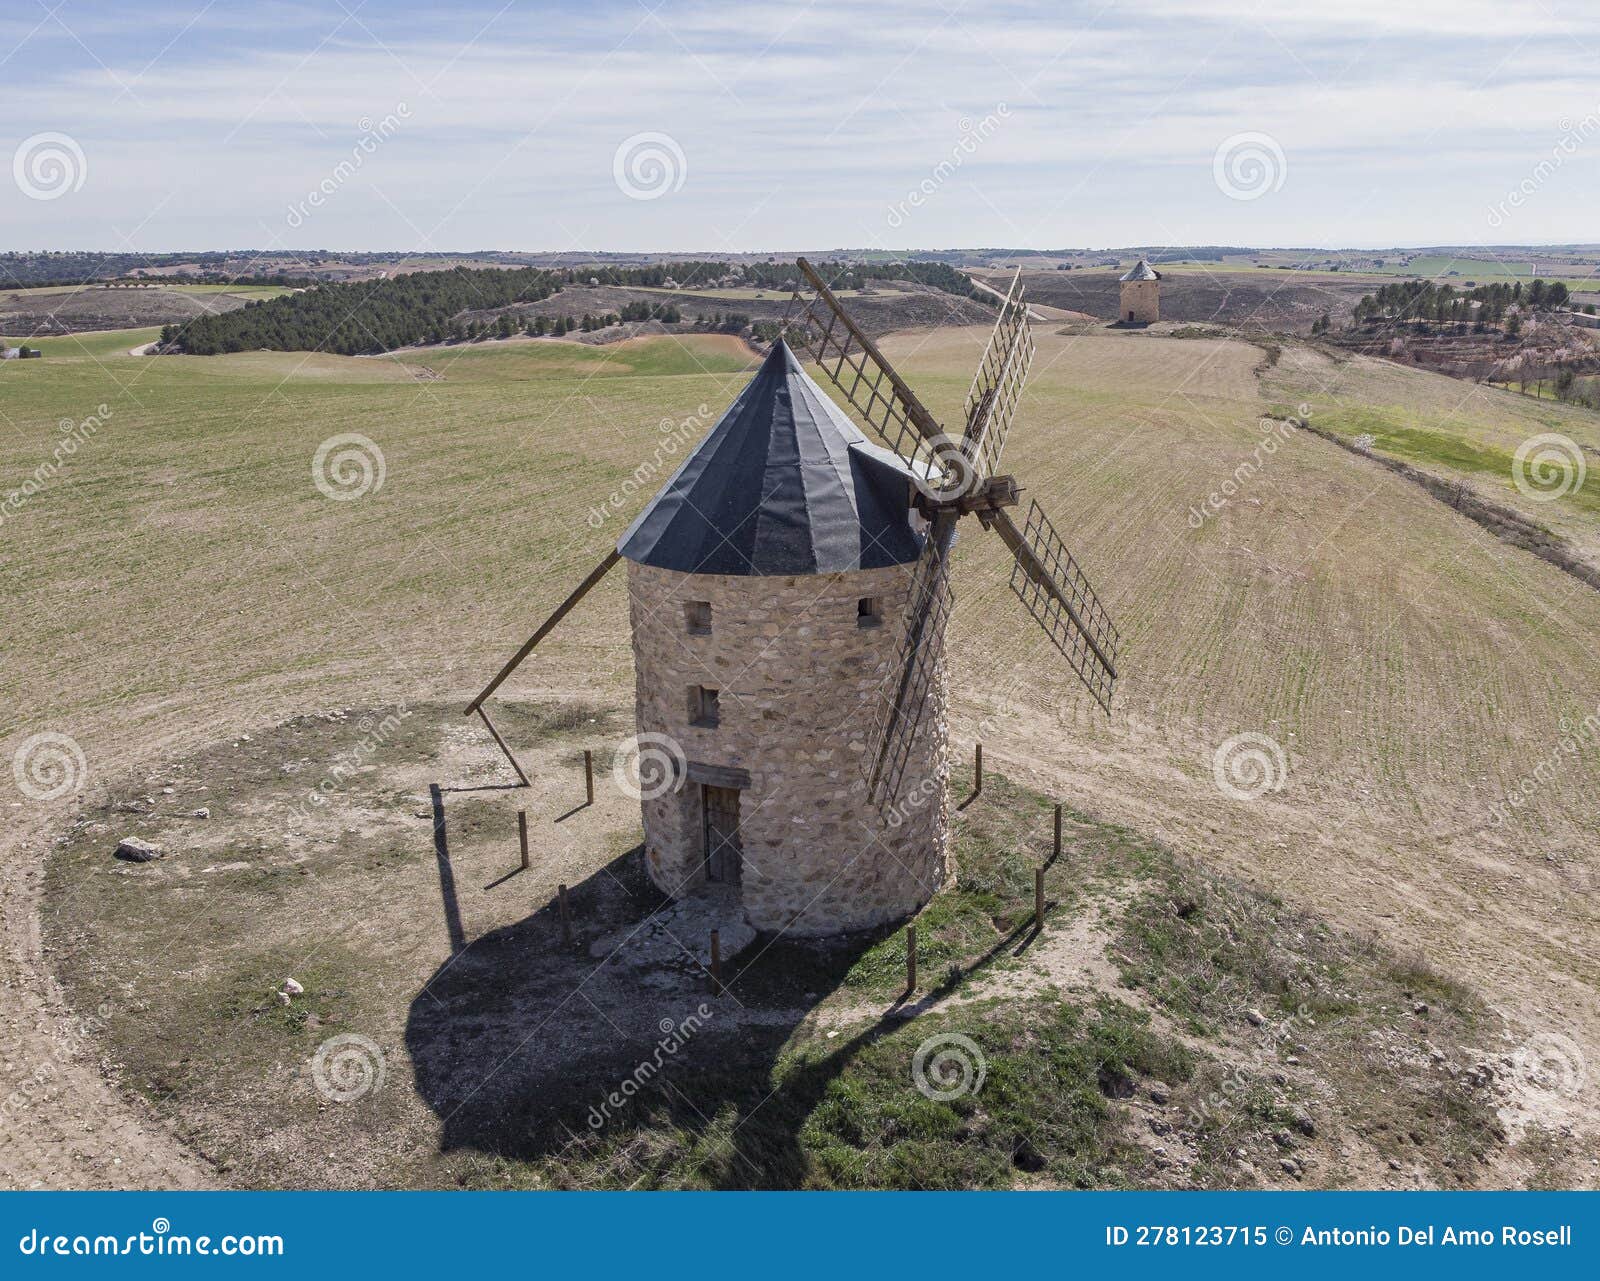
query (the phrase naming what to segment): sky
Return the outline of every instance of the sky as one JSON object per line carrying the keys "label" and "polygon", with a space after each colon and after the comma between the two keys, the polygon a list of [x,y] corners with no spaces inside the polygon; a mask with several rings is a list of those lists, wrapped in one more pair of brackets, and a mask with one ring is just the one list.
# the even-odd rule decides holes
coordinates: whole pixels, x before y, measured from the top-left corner
{"label": "sky", "polygon": [[534,3],[272,3],[12,1],[0,9],[0,248],[166,252],[203,249],[714,251],[1225,245],[1354,247],[1539,244],[1600,240],[1600,5],[1591,0],[1077,0],[1025,5],[969,0]]}

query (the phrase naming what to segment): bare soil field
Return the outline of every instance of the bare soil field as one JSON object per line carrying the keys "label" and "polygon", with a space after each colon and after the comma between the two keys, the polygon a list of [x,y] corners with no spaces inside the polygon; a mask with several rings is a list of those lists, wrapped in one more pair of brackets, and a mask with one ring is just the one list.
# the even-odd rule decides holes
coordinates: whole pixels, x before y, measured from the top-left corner
{"label": "bare soil field", "polygon": [[[1104,333],[1045,335],[1006,464],[1052,513],[1123,629],[1125,672],[1113,718],[1093,713],[1006,591],[998,541],[969,537],[957,545],[951,653],[956,737],[1031,791],[1282,897],[1286,904],[1424,965],[1482,1000],[1487,1040],[1520,1063],[1555,1046],[1577,1070],[1544,1082],[1500,1118],[1513,1142],[1480,1179],[1593,1183],[1600,1169],[1592,1065],[1600,1051],[1595,880],[1600,764],[1566,744],[1600,704],[1600,594],[1482,530],[1403,479],[1310,433],[1289,434],[1267,455],[1263,417],[1320,394],[1319,416],[1370,401],[1463,433],[1498,430],[1500,396],[1460,419],[1461,382],[1366,361],[1324,368],[1291,343],[1275,368],[1246,341]],[[71,910],[54,914],[62,935],[40,939],[41,867],[74,818],[154,790],[179,765],[318,710],[463,701],[594,562],[677,462],[663,442],[707,427],[746,377],[747,358],[677,338],[598,349],[567,343],[486,344],[427,353],[428,380],[407,360],[250,356],[135,359],[127,336],[46,341],[47,360],[5,363],[0,488],[14,493],[51,458],[65,420],[111,411],[90,440],[5,513],[0,579],[17,620],[0,671],[6,705],[25,709],[4,743],[10,755],[41,731],[68,735],[83,755],[76,790],[48,802],[15,793],[6,835],[4,1017],[12,1086],[45,1066],[53,1074],[4,1152],[13,1183],[137,1184],[227,1176],[196,1164],[120,1066],[115,1044],[57,996],[56,963],[75,984]],[[514,682],[513,700],[627,712],[632,684],[623,590],[612,580],[593,594]],[[984,329],[894,333],[885,346],[941,415],[959,411]],[[328,498],[312,480],[318,445],[354,431],[380,448],[383,480],[349,502]],[[1218,786],[1218,759],[1240,734],[1265,735],[1283,751],[1265,787],[1243,798]],[[405,844],[394,876],[438,913],[438,875],[428,848]],[[483,821],[482,886],[505,870],[504,813]],[[1593,529],[1584,501],[1569,494],[1541,508],[1551,526]],[[1243,486],[1196,526],[1190,513],[1249,462]],[[1522,1123],[1557,1144],[1555,1167],[1514,1146]],[[288,863],[266,843],[198,864]],[[135,888],[96,844],[93,886]],[[289,1040],[275,1062],[302,1071],[304,1041]],[[558,741],[551,776],[570,780],[570,746]],[[183,859],[149,865],[172,891]],[[388,998],[408,1001],[419,989],[409,971]],[[400,785],[472,782],[472,770]],[[1071,965],[1105,965],[1103,948],[1087,948]],[[391,1041],[396,1081],[413,1059]]]}
{"label": "bare soil field", "polygon": [[[1165,272],[1161,285],[1161,319],[1193,323],[1220,323],[1245,329],[1304,334],[1325,311],[1337,323],[1347,323],[1359,298],[1382,281],[1362,280],[1345,281],[1336,276],[1306,280],[1298,273],[1259,270],[1246,272],[1188,270]],[[1119,314],[1120,289],[1117,271],[1024,272],[1027,297],[1033,302],[1114,321]],[[1003,289],[1010,276],[979,273],[981,280]]]}
{"label": "bare soil field", "polygon": [[15,339],[180,323],[199,315],[233,310],[254,301],[279,295],[283,289],[245,285],[232,289],[209,289],[189,287],[108,288],[96,285],[0,292],[0,335]]}
{"label": "bare soil field", "polygon": [[[561,316],[572,318],[618,312],[629,303],[668,304],[678,306],[686,328],[699,316],[711,317],[717,313],[740,313],[754,320],[780,321],[784,316],[792,296],[783,290],[673,290],[603,286],[569,285],[543,301],[502,309],[518,316]],[[877,336],[894,330],[949,325],[963,326],[993,323],[993,311],[985,305],[931,288],[907,282],[883,282],[872,290],[850,291],[847,295],[852,314],[870,334]],[[498,318],[502,310],[465,312],[463,319],[489,322]],[[605,342],[604,331],[582,337]]]}

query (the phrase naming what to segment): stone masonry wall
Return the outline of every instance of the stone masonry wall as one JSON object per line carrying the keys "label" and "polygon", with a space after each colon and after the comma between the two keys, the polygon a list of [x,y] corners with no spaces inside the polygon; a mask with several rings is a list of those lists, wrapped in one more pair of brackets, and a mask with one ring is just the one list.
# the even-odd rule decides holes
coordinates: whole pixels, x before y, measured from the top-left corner
{"label": "stone masonry wall", "polygon": [[[900,802],[887,818],[867,800],[862,761],[882,705],[880,692],[896,661],[898,624],[909,592],[910,567],[786,578],[690,575],[627,563],[637,680],[638,733],[670,736],[690,763],[749,772],[749,785],[741,792],[742,897],[748,919],[757,929],[815,936],[866,928],[911,915],[949,880],[946,695],[942,665],[905,774]],[[687,777],[676,789],[642,802],[648,872],[661,890],[678,897],[705,881],[701,786]],[[690,723],[691,690],[696,685],[719,690],[719,723],[714,729]],[[691,634],[685,607],[696,600],[710,605],[710,634]],[[858,601],[867,596],[882,601],[879,626],[858,625]]]}
{"label": "stone masonry wall", "polygon": [[1118,319],[1126,323],[1131,317],[1133,321],[1143,323],[1156,323],[1159,319],[1159,280],[1129,281],[1121,283],[1121,308]]}

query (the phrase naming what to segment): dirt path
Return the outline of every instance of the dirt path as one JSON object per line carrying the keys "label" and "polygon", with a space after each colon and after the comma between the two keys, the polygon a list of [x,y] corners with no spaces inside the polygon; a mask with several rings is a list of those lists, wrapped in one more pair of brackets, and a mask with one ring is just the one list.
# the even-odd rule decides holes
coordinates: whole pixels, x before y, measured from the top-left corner
{"label": "dirt path", "polygon": [[70,812],[64,807],[55,811],[14,809],[2,852],[10,872],[0,885],[0,1026],[4,1026],[4,1126],[0,1128],[0,1189],[57,1189],[203,1188],[213,1184],[207,1165],[180,1145],[147,1111],[111,1087],[104,1077],[91,1012],[73,1011],[65,1001],[42,948],[39,925],[45,843]]}
{"label": "dirt path", "polygon": [[[1042,322],[1077,321],[1092,321],[1098,319],[1086,313],[1042,304],[1035,303],[1029,305],[1028,312],[1030,319]],[[968,272],[968,278],[975,287],[1000,301],[1004,301],[1007,295]]]}

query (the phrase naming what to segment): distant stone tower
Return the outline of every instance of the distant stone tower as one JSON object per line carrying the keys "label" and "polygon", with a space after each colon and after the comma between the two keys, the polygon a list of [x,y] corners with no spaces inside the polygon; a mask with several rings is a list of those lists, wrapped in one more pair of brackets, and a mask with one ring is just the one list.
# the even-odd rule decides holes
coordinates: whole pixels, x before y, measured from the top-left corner
{"label": "distant stone tower", "polygon": [[1140,259],[1132,269],[1120,277],[1120,310],[1118,322],[1125,324],[1149,324],[1159,321],[1159,295],[1161,274],[1152,268],[1146,260]]}
{"label": "distant stone tower", "polygon": [[914,913],[949,880],[945,678],[936,672],[929,710],[914,738],[899,805],[885,816],[866,797],[863,759],[897,665],[898,629],[924,536],[907,510],[912,474],[895,455],[868,442],[779,341],[753,380],[618,543],[627,567],[637,686],[637,733],[674,758],[666,784],[646,789],[642,803],[647,871],[657,887],[675,898],[718,882],[740,898],[747,922],[758,929],[820,935],[872,927]]}

